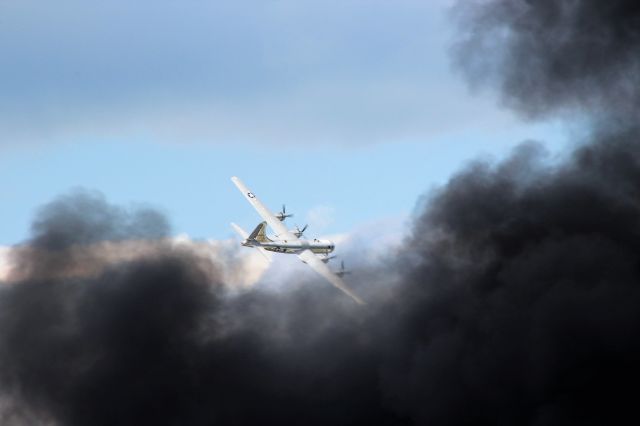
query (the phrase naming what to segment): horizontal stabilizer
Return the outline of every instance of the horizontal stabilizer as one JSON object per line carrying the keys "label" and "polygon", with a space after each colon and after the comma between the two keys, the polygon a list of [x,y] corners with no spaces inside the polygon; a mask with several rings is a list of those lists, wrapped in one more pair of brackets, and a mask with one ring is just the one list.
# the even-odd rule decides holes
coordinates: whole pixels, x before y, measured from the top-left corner
{"label": "horizontal stabilizer", "polygon": [[249,235],[239,226],[236,224],[232,222],[231,225],[235,232],[240,235],[243,239],[248,239]]}

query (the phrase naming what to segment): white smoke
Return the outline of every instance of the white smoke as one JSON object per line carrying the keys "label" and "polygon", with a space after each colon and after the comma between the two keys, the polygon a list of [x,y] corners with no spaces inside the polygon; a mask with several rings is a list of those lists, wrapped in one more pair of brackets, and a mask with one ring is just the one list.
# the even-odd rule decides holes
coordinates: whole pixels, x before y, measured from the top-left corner
{"label": "white smoke", "polygon": [[269,265],[256,251],[244,249],[234,239],[201,241],[193,240],[184,234],[180,236],[163,240],[142,240],[106,241],[85,245],[75,245],[62,251],[50,250],[23,245],[0,247],[0,280],[8,283],[20,281],[31,272],[13,263],[14,254],[25,251],[40,250],[39,257],[54,262],[70,254],[77,259],[84,259],[65,268],[58,268],[60,277],[72,277],[95,276],[111,265],[159,255],[168,248],[176,251],[185,250],[195,254],[201,261],[203,270],[222,275],[222,282],[232,291],[243,291],[251,288],[259,281]]}

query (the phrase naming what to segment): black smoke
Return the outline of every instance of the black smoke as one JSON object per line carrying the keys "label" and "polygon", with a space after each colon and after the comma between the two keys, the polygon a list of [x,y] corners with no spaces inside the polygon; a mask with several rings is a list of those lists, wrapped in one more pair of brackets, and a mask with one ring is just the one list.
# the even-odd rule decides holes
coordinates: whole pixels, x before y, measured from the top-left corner
{"label": "black smoke", "polygon": [[[284,294],[255,291],[239,296],[227,295],[220,271],[225,265],[213,264],[187,245],[177,246],[163,236],[167,225],[161,215],[147,210],[126,210],[109,205],[97,194],[78,193],[62,197],[42,209],[34,222],[32,240],[12,252],[15,267],[0,292],[0,392],[2,424],[112,425],[117,424],[254,424],[268,422],[323,424],[375,419],[392,424],[397,415],[380,404],[375,371],[378,354],[367,349],[369,338],[361,327],[369,314],[360,315],[351,301],[329,285],[309,286]],[[133,242],[123,239],[141,218],[153,218],[156,225],[135,232]],[[111,258],[111,250],[148,248],[130,259]],[[120,241],[121,245],[101,245],[106,241]]]}
{"label": "black smoke", "polygon": [[543,166],[540,146],[522,145],[508,161],[493,167],[479,162],[453,178],[445,188],[431,200],[427,211],[417,223],[412,245],[420,249],[419,263],[405,276],[402,301],[407,314],[397,332],[405,331],[400,343],[414,345],[403,365],[410,366],[398,384],[420,424],[465,424],[611,424],[624,419],[638,421],[636,384],[640,378],[640,368],[635,361],[640,355],[640,188],[640,157],[635,131],[581,149],[562,167]]}
{"label": "black smoke", "polygon": [[[200,425],[263,424],[595,425],[639,422],[637,387],[640,377],[640,131],[629,118],[637,102],[634,21],[637,8],[632,2],[562,1],[488,1],[457,6],[466,24],[466,43],[495,46],[488,58],[469,57],[468,67],[486,59],[499,61],[490,71],[506,97],[519,111],[535,116],[575,107],[586,110],[595,124],[591,138],[562,163],[549,162],[541,144],[523,144],[501,163],[475,162],[454,176],[445,186],[425,196],[403,249],[383,264],[353,273],[352,285],[370,303],[362,309],[324,282],[310,282],[280,294],[258,289],[236,296],[226,292],[220,265],[186,246],[177,247],[163,238],[169,231],[162,214],[116,209],[97,196],[72,195],[46,206],[35,219],[32,239],[14,251],[13,281],[0,288],[0,405],[3,424],[113,425],[118,424]],[[94,245],[127,239],[143,240],[154,249],[128,260],[108,261]],[[584,72],[579,76],[566,56],[571,53]],[[477,68],[465,68],[473,78]]]}
{"label": "black smoke", "polygon": [[[67,248],[96,239],[82,232],[74,244],[65,228],[94,230],[105,239],[104,228],[121,232],[132,221],[100,211],[114,209],[98,199],[68,197],[42,210],[31,244],[39,250],[18,250],[19,265],[38,263],[43,256],[52,273],[42,271],[5,285],[0,294],[0,372],[5,424],[37,424],[34,418],[63,425],[108,424],[248,424],[265,423],[344,424],[602,424],[626,417],[638,420],[634,387],[640,378],[640,310],[640,191],[634,183],[640,178],[640,153],[633,149],[635,131],[582,148],[563,166],[546,166],[543,149],[534,143],[518,148],[510,158],[497,165],[476,163],[452,178],[446,186],[431,195],[404,252],[385,266],[400,271],[396,282],[379,282],[371,270],[360,273],[369,280],[354,283],[358,291],[394,286],[390,297],[374,298],[364,310],[324,283],[310,283],[286,294],[255,290],[236,297],[227,294],[216,268],[205,268],[197,253],[155,239],[156,251],[140,258],[109,264],[96,276],[55,274],[56,264],[65,268],[88,259]],[[91,216],[106,226],[81,226]],[[59,212],[83,212],[59,221]],[[65,237],[65,245],[51,244],[60,234]],[[58,252],[58,262],[50,262],[52,250]]]}
{"label": "black smoke", "polygon": [[461,28],[455,52],[456,61],[468,79],[477,84],[489,83],[498,87],[507,105],[530,117],[549,117],[562,110],[582,113],[588,110],[607,115],[609,120],[619,118],[620,113],[637,119],[640,112],[640,4],[632,0],[493,0],[489,1],[460,1],[454,11]]}

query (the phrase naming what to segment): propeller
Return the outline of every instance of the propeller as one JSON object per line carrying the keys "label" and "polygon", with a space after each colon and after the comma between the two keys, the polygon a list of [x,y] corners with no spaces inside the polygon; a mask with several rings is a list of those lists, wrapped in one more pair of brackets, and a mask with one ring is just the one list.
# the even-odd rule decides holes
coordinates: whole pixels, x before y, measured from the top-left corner
{"label": "propeller", "polygon": [[281,221],[285,221],[283,220],[287,218],[293,216],[293,214],[286,214],[286,205],[283,204],[282,209],[279,213],[276,214],[276,218],[280,220]]}
{"label": "propeller", "polygon": [[306,229],[307,229],[308,225],[307,223],[301,230],[296,224],[296,230],[294,233],[294,235],[298,238],[300,238],[303,234]]}
{"label": "propeller", "polygon": [[336,272],[335,274],[340,277],[344,277],[342,276],[352,273],[349,271],[345,270],[344,263],[344,261],[341,261],[341,267],[340,271]]}

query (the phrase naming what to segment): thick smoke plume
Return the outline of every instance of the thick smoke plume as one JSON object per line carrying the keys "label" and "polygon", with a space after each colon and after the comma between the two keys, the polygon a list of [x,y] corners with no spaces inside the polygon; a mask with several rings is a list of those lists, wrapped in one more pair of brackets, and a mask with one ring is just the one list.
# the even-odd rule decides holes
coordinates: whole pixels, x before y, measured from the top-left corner
{"label": "thick smoke plume", "polygon": [[[403,250],[378,267],[354,271],[352,285],[369,303],[363,310],[324,283],[310,282],[280,294],[258,289],[235,295],[227,294],[221,259],[204,258],[199,251],[166,242],[167,221],[154,211],[127,212],[90,197],[68,197],[45,207],[35,220],[32,240],[14,251],[12,281],[0,289],[0,423],[72,425],[155,424],[165,425],[262,424],[596,425],[640,422],[636,392],[640,377],[640,131],[628,119],[638,102],[637,85],[623,91],[623,85],[637,80],[635,26],[637,10],[633,2],[565,1],[493,1],[458,7],[468,27],[467,42],[496,45],[498,65],[492,72],[512,105],[529,114],[544,114],[574,106],[584,107],[601,124],[586,143],[561,164],[548,165],[543,147],[532,143],[519,146],[509,158],[497,164],[476,162],[451,178],[447,185],[425,197]],[[135,257],[104,257],[101,251],[81,249],[106,242],[128,239],[130,235],[155,247]],[[584,72],[580,77],[563,53],[567,47]],[[606,114],[602,113],[615,94],[621,97]]]}
{"label": "thick smoke plume", "polygon": [[497,85],[501,91],[506,104],[531,117],[551,116],[561,110],[594,110],[613,119],[621,114],[637,119],[640,112],[640,4],[632,0],[493,0],[489,1],[460,1],[455,11],[462,30],[456,51],[457,61],[468,78],[475,83],[489,83]]}
{"label": "thick smoke plume", "polygon": [[[448,185],[432,195],[406,246],[411,248],[383,267],[396,269],[396,281],[380,281],[374,271],[356,271],[356,289],[369,295],[370,304],[362,310],[325,283],[309,283],[292,292],[274,293],[256,290],[233,296],[226,294],[217,266],[188,248],[175,247],[158,238],[155,250],[134,259],[109,262],[96,274],[60,274],[56,268],[74,268],[88,259],[68,247],[95,241],[92,228],[104,239],[125,230],[131,221],[99,213],[113,209],[103,204],[77,206],[73,198],[49,205],[36,221],[33,249],[46,241],[47,250],[17,250],[17,266],[30,265],[19,281],[4,285],[0,294],[0,372],[3,424],[240,424],[271,423],[337,424],[603,424],[625,416],[639,421],[632,389],[640,378],[640,315],[640,191],[634,184],[640,177],[640,155],[632,143],[634,132],[584,147],[563,167],[545,167],[543,150],[534,144],[518,148],[510,159],[497,165],[477,163],[452,178]],[[104,226],[81,226],[86,217],[99,217]],[[374,294],[391,286],[391,294],[377,299]]]}

